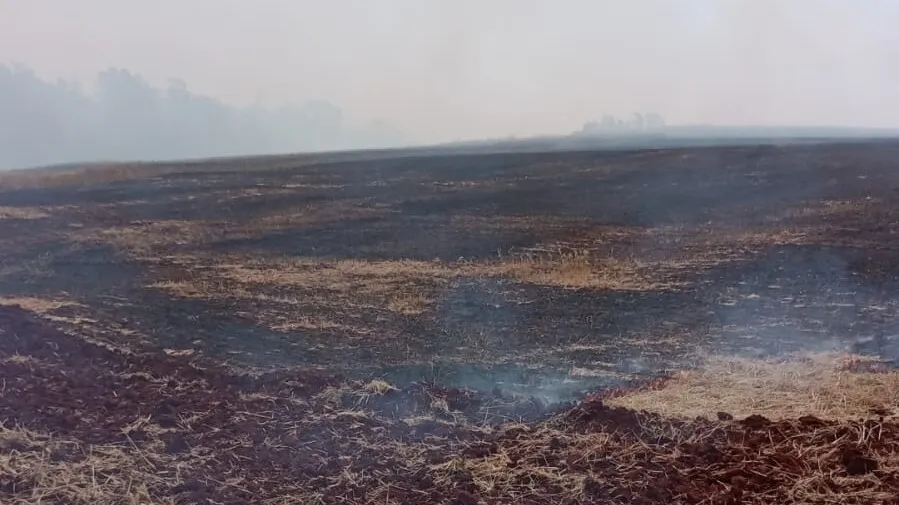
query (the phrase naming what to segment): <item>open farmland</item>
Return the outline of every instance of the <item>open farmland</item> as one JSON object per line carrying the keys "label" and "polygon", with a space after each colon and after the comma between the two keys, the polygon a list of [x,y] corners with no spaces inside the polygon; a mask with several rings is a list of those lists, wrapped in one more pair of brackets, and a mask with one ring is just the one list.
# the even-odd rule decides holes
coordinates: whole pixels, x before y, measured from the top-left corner
{"label": "open farmland", "polygon": [[899,318],[899,141],[580,152],[288,157],[128,166],[108,165],[69,172],[0,173],[0,503],[459,503],[648,503],[894,503],[899,491]]}

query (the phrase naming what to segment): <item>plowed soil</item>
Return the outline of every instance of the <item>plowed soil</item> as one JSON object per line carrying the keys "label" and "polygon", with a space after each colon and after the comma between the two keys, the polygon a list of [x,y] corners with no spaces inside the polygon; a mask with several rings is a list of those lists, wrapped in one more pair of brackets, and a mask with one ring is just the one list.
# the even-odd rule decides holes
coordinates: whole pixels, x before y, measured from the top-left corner
{"label": "plowed soil", "polygon": [[[99,457],[84,448],[94,445],[121,447],[130,459],[93,477],[102,481],[127,473],[133,484],[146,485],[146,499],[161,503],[634,503],[894,503],[899,489],[898,467],[881,468],[882,462],[899,463],[899,423],[887,419],[836,423],[808,416],[776,423],[758,415],[741,420],[676,420],[604,405],[600,394],[573,405],[548,408],[528,399],[422,385],[402,389],[358,383],[297,371],[251,377],[215,368],[198,369],[186,359],[162,355],[124,355],[65,335],[17,309],[0,309],[3,398],[0,414],[8,422],[79,443],[50,451],[27,439],[5,438],[0,494],[5,502],[71,503],[75,499],[88,504],[91,488],[70,482],[55,489],[41,480],[49,478],[21,464],[30,451],[67,464]],[[134,496],[110,492],[97,502],[125,503]]]}

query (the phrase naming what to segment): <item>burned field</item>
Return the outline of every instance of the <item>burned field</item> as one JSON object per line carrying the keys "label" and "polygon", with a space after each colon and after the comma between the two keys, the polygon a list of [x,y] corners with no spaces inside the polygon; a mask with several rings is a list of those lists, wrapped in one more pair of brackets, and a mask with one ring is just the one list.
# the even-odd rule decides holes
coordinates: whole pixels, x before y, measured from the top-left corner
{"label": "burned field", "polygon": [[630,151],[413,156],[342,160],[283,158],[100,168],[91,173],[0,176],[0,502],[26,503],[893,503],[899,490],[899,386],[896,299],[899,264],[899,145],[893,141]]}

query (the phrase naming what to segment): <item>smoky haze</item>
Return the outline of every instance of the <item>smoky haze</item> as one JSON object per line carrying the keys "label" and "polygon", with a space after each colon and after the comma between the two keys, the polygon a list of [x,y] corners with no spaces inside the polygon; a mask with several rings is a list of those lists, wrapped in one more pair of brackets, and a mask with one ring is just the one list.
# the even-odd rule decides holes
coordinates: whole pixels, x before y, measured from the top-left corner
{"label": "smoky haze", "polygon": [[[25,64],[45,83],[78,82],[97,103],[92,118],[109,109],[99,75],[111,68],[126,69],[146,82],[140,86],[120,76],[119,87],[131,86],[129,98],[117,97],[119,119],[110,129],[113,137],[147,132],[147,122],[137,122],[140,114],[172,114],[176,108],[186,123],[213,122],[215,133],[176,148],[161,138],[131,138],[106,144],[149,156],[283,150],[355,147],[396,143],[396,130],[419,143],[573,132],[607,114],[625,118],[636,112],[655,111],[672,124],[899,127],[899,3],[889,0],[792,0],[646,0],[638,2],[607,0],[456,2],[420,0],[319,2],[286,0],[235,1],[205,0],[128,3],[111,0],[27,2],[0,0],[0,62]],[[66,92],[35,86],[63,103],[49,126],[30,126],[29,143],[41,143],[49,132],[84,124],[85,101]],[[51,159],[66,159],[89,148],[70,138],[65,146],[28,147]],[[309,127],[306,114],[333,116],[339,106],[343,130],[333,135],[333,122]],[[164,113],[145,104],[148,86],[166,98]],[[6,131],[41,120],[3,113]],[[169,96],[173,76],[189,84],[190,98]],[[47,114],[52,102],[43,99],[32,115]],[[118,152],[111,147],[86,151],[116,158]],[[374,132],[360,133],[347,125],[373,125]],[[124,119],[133,114],[135,129],[120,130]],[[159,134],[164,138],[188,126],[180,124]],[[262,104],[268,106],[266,114],[245,108]],[[20,150],[22,133],[10,144]],[[18,155],[26,165],[35,157]],[[315,113],[303,108],[312,100]],[[282,105],[301,104],[285,111]]]}
{"label": "smoky haze", "polygon": [[82,93],[80,84],[64,81],[46,82],[26,68],[0,66],[0,168],[27,167],[79,161],[117,160],[150,160],[396,146],[405,142],[400,133],[382,122],[359,126],[347,124],[339,107],[321,100],[272,108],[257,106],[237,108],[190,90],[184,81],[173,79],[165,89],[158,89],[150,85],[139,75],[123,69],[110,69],[98,74],[94,94]]}

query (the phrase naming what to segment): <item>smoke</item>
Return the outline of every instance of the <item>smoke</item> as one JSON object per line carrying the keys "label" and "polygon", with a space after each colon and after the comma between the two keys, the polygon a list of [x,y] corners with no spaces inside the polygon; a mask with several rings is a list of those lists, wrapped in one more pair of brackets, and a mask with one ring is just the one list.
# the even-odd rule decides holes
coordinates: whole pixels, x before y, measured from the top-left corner
{"label": "smoke", "polygon": [[[652,290],[637,293],[612,289],[573,291],[551,286],[515,286],[479,279],[450,287],[438,313],[439,324],[456,330],[476,329],[480,340],[476,359],[497,360],[534,366],[531,374],[542,377],[532,393],[548,400],[570,398],[572,390],[611,387],[631,378],[645,378],[674,369],[701,366],[703,356],[720,355],[764,358],[835,352],[863,353],[896,360],[895,286],[863,274],[866,265],[890,252],[878,252],[876,199],[867,199],[871,192],[890,191],[889,185],[873,182],[888,176],[891,148],[880,145],[835,145],[759,146],[601,155],[604,163],[625,165],[591,180],[580,180],[582,190],[548,186],[540,196],[539,212],[646,229],[637,239],[608,248],[620,260],[632,256],[648,263],[672,259],[688,263],[687,286],[672,291]],[[473,374],[468,384],[482,389],[486,384],[519,384],[518,372],[499,367]],[[578,164],[572,156],[554,167],[554,175],[564,182]],[[845,233],[864,239],[865,246],[845,246]],[[832,215],[821,210],[834,201],[848,202]],[[722,261],[705,269],[701,265],[706,254]],[[458,350],[447,348],[442,354],[459,358]],[[466,385],[466,372],[460,370],[459,385]],[[539,348],[539,355],[521,353]]]}
{"label": "smoke", "polygon": [[0,164],[0,168],[15,168],[83,161],[152,160],[398,146],[406,142],[402,134],[384,122],[361,125],[349,124],[341,109],[327,101],[313,100],[299,105],[289,104],[274,108],[256,106],[237,108],[203,95],[192,92],[183,80],[173,79],[165,90],[153,87],[139,75],[123,69],[110,69],[97,75],[95,94],[84,94],[81,83],[45,81],[26,68],[18,67],[10,68],[0,65]]}
{"label": "smoke", "polygon": [[774,0],[747,2],[729,0],[718,4],[715,20],[710,27],[716,39],[711,69],[718,69],[718,79],[707,82],[714,88],[701,84],[710,99],[702,107],[709,112],[730,108],[738,122],[841,124],[894,124],[895,111],[885,114],[877,113],[877,105],[896,100],[897,91],[884,83],[896,78],[899,68],[895,64],[896,35],[885,29],[886,20],[896,20],[896,5],[885,2],[873,2],[862,9],[850,2],[830,0],[809,5],[805,2],[778,2]]}
{"label": "smoke", "polygon": [[93,73],[112,66],[138,69],[153,83],[163,83],[171,76],[182,76],[201,93],[231,104],[248,105],[260,98],[280,104],[318,96],[340,105],[359,118],[381,118],[425,142],[571,132],[602,114],[624,116],[634,111],[656,111],[672,123],[896,126],[899,115],[899,57],[899,5],[888,0],[853,2],[846,0],[650,0],[638,2],[572,0],[559,3],[501,0],[494,2],[444,2],[401,0],[388,5],[358,1],[312,4],[278,0],[250,4],[197,0],[188,8],[170,1],[129,7],[107,0],[76,7],[5,0],[0,29],[0,60],[27,62],[49,78],[78,76],[85,82]]}

